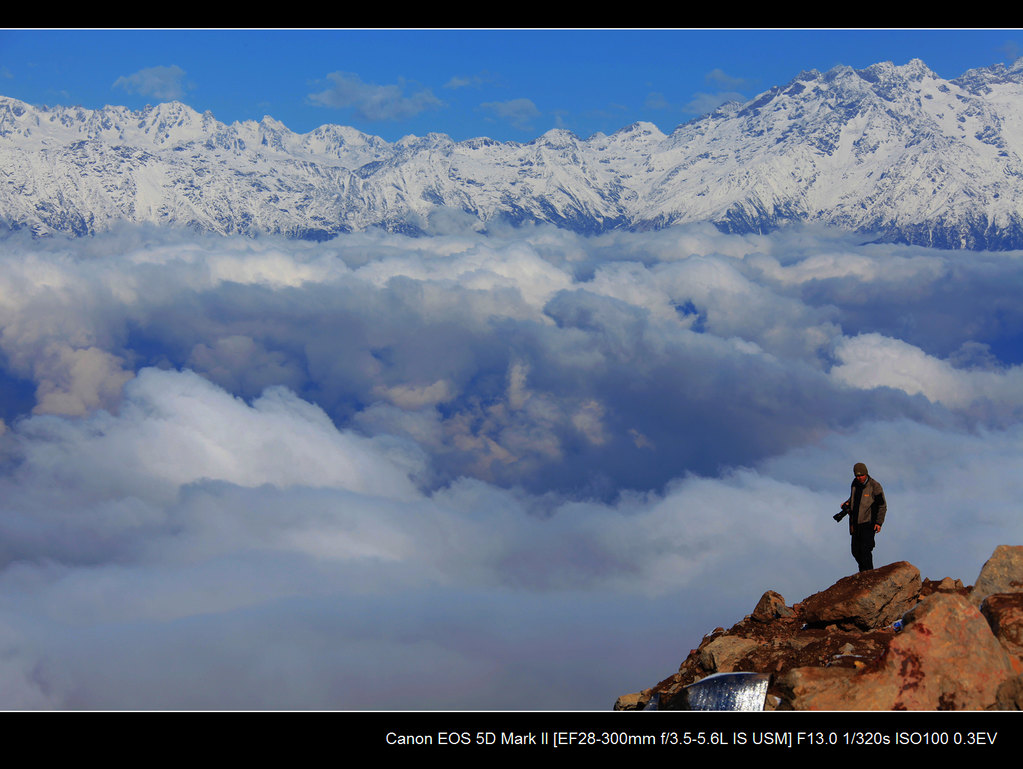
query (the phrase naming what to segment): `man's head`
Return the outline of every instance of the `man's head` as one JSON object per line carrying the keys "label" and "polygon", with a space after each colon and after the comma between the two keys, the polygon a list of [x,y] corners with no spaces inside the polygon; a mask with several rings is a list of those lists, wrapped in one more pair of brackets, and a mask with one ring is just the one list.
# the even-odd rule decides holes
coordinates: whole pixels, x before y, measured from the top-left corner
{"label": "man's head", "polygon": [[868,473],[867,466],[863,463],[856,463],[853,468],[855,477],[858,482],[862,483],[866,480]]}

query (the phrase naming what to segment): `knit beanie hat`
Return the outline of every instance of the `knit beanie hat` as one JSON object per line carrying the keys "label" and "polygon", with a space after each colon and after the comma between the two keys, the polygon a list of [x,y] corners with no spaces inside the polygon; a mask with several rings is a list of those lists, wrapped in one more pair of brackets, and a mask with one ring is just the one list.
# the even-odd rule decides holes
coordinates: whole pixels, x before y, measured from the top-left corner
{"label": "knit beanie hat", "polygon": [[854,475],[867,475],[868,471],[866,465],[863,463],[856,463],[853,468],[854,472]]}

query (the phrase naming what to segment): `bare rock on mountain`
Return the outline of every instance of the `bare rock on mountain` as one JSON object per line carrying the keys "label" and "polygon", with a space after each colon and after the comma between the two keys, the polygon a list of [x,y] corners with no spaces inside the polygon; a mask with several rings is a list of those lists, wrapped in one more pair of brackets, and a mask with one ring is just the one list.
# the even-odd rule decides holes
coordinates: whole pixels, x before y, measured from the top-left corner
{"label": "bare rock on mountain", "polygon": [[987,620],[992,632],[1008,653],[1014,656],[1022,667],[1019,672],[1023,672],[1023,593],[996,593],[986,597],[980,607],[980,612]]}
{"label": "bare rock on mountain", "polygon": [[968,598],[972,588],[964,586],[961,579],[953,579],[950,577],[946,577],[939,581],[934,581],[927,579],[923,579],[921,587],[920,596],[923,597],[930,595],[936,592],[952,593],[956,593]]}
{"label": "bare rock on mountain", "polygon": [[737,636],[723,635],[700,647],[700,663],[706,670],[714,672],[733,672],[738,669],[736,665],[760,646],[760,641],[750,638],[745,638]]}
{"label": "bare rock on mountain", "polygon": [[1023,546],[999,545],[984,565],[972,590],[971,600],[978,608],[987,596],[997,593],[1023,593]]}
{"label": "bare rock on mountain", "polygon": [[802,602],[803,617],[808,624],[817,625],[837,624],[848,629],[856,628],[866,630],[887,626],[896,621],[915,604],[921,588],[920,570],[907,562],[902,561],[865,572],[861,572],[842,579],[826,590],[809,597]]}
{"label": "bare rock on mountain", "polygon": [[1008,654],[991,632],[986,620],[961,596],[936,593],[907,615],[905,631],[893,641],[883,670],[891,678],[903,681],[893,709],[930,709],[939,710],[988,709],[994,706],[995,696],[1001,684],[1018,672]]}
{"label": "bare rock on mountain", "polygon": [[1015,676],[1009,656],[992,634],[984,617],[962,597],[954,594],[937,593],[924,599],[906,617],[903,631],[894,637],[883,655],[869,667],[843,674],[803,668],[790,671],[779,684],[785,707],[797,710],[975,710],[995,708],[1000,686]]}
{"label": "bare rock on mountain", "polygon": [[845,578],[789,608],[777,592],[765,591],[752,613],[727,630],[718,627],[691,650],[675,674],[646,690],[618,698],[614,709],[686,709],[686,686],[718,673],[747,672],[770,675],[765,707],[772,710],[1023,710],[1023,557],[1023,547],[998,547],[982,571],[977,587],[987,595],[979,611],[975,603],[978,589],[969,589],[959,579],[921,580],[918,568],[904,561]]}
{"label": "bare rock on mountain", "polygon": [[759,621],[769,621],[781,617],[789,617],[794,616],[793,611],[785,605],[784,598],[779,594],[772,590],[768,590],[763,595],[752,613],[752,618]]}
{"label": "bare rock on mountain", "polygon": [[999,688],[997,695],[996,709],[1001,710],[1023,710],[1023,674],[1004,682]]}

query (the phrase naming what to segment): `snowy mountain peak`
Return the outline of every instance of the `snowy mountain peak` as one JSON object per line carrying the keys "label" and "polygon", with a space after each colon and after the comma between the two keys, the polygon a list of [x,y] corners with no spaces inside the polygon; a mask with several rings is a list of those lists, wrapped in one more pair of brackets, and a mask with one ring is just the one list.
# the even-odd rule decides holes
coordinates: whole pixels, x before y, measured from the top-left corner
{"label": "snowy mountain peak", "polygon": [[261,126],[269,130],[284,132],[290,132],[286,125],[269,115],[265,115],[259,122]]}
{"label": "snowy mountain peak", "polygon": [[614,133],[614,137],[622,137],[637,138],[641,137],[648,138],[652,138],[656,140],[661,140],[665,138],[665,134],[654,123],[643,121],[638,121]]}
{"label": "snowy mountain peak", "polygon": [[1001,64],[994,65],[990,67],[971,69],[951,82],[977,95],[989,95],[991,86],[1019,84],[1023,84],[1023,57],[1019,58],[1008,68]]}
{"label": "snowy mountain peak", "polygon": [[898,66],[889,61],[875,64],[857,72],[863,77],[876,80],[883,79],[899,79],[907,81],[918,80],[929,78],[936,79],[937,75],[926,66],[920,59],[914,58],[904,65]]}
{"label": "snowy mountain peak", "polygon": [[556,128],[547,131],[530,144],[556,149],[570,148],[576,146],[580,140],[575,134],[570,131],[565,129]]}
{"label": "snowy mountain peak", "polygon": [[1023,248],[1023,61],[973,70],[945,81],[916,59],[900,66],[886,61],[858,70],[843,65],[822,73],[810,69],[744,103],[731,102],[664,135],[656,125],[642,122],[585,139],[558,127],[525,144],[481,137],[457,142],[445,134],[411,135],[392,143],[349,127],[329,125],[298,135],[272,117],[228,125],[173,101],[135,111],[124,108],[36,107],[0,96],[0,216],[9,226],[85,235],[123,221],[144,221],[230,233],[262,232],[320,238],[375,225],[419,233],[436,207],[458,208],[485,222],[495,218],[552,223],[586,233],[708,220],[729,231],[757,232],[797,221],[854,229],[869,237],[957,248]]}

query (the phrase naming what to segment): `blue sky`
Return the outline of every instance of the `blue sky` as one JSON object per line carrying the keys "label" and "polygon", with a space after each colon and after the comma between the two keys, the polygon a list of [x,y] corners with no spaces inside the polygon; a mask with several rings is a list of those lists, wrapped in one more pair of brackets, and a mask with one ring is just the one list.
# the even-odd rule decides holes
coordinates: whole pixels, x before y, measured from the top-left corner
{"label": "blue sky", "polygon": [[1016,30],[489,30],[0,30],[0,93],[35,104],[78,104],[92,109],[115,103],[135,108],[175,98],[226,123],[271,115],[295,131],[305,133],[325,123],[348,124],[391,141],[408,134],[445,133],[458,140],[483,135],[503,140],[527,141],[552,128],[564,127],[585,138],[597,131],[610,133],[639,120],[651,121],[667,132],[728,98],[749,99],[769,87],[787,82],[804,69],[826,70],[840,64],[861,68],[882,60],[902,64],[919,57],[941,77],[952,78],[970,68],[1012,61],[1023,51],[1023,32]]}

